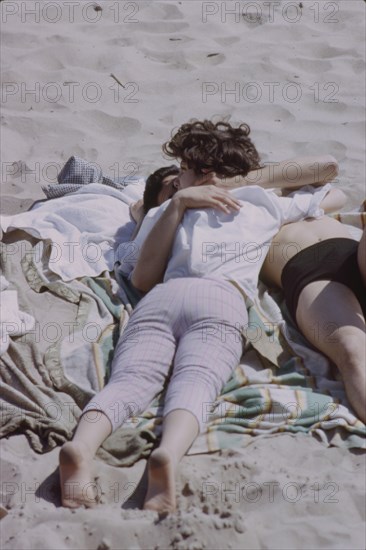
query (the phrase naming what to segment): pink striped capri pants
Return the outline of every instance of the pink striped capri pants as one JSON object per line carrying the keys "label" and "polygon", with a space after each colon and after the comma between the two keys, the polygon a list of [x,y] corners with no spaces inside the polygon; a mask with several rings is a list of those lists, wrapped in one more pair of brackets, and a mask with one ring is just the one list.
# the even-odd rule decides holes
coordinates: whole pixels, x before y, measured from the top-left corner
{"label": "pink striped capri pants", "polygon": [[248,320],[244,298],[230,282],[206,278],[177,278],[156,286],[139,302],[117,344],[113,358],[111,378],[105,386],[82,411],[101,410],[109,419],[114,431],[128,418],[142,413],[162,390],[169,379],[165,397],[164,416],[176,409],[186,409],[195,416],[202,431],[210,405],[216,398],[238,364],[243,351],[242,327],[246,325]]}

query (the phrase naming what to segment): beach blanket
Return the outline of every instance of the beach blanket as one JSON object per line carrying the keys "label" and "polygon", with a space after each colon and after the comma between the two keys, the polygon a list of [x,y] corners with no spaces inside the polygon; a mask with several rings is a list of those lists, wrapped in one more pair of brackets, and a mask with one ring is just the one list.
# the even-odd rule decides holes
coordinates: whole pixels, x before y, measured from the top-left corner
{"label": "beach blanket", "polygon": [[[38,241],[20,232],[1,248],[1,265],[4,275],[17,291],[20,310],[34,317],[36,324],[30,333],[11,337],[9,349],[1,358],[2,402],[0,436],[25,432],[34,450],[44,452],[70,439],[82,409],[95,393],[107,382],[115,343],[122,332],[137,299],[126,280],[115,281],[112,273],[104,272],[96,278],[86,276],[67,282],[44,269],[37,255]],[[327,359],[309,346],[293,327],[285,322],[287,313],[282,304],[281,292],[270,294],[265,287],[260,286],[260,307],[250,307],[247,335],[250,344],[241,362],[215,402],[203,404],[203,413],[206,427],[187,454],[210,452],[251,443],[257,437],[265,437],[282,432],[311,434],[326,444],[359,448],[364,447],[366,428],[351,412],[340,379],[334,373]],[[148,455],[160,434],[164,397],[161,393],[141,416],[132,418],[105,442],[97,456],[112,465],[129,465]],[[344,218],[358,230],[365,222],[365,214],[353,214]],[[255,347],[258,331],[264,332],[270,353]]]}
{"label": "beach blanket", "polygon": [[[105,277],[75,280],[71,283],[64,283],[61,279],[48,281],[44,274],[38,271],[33,262],[36,240],[19,231],[11,234],[11,242],[0,244],[0,267],[4,275],[11,283],[12,292],[16,292],[20,310],[28,315],[32,314],[34,325],[22,334],[11,334],[8,349],[0,358],[1,402],[0,437],[21,433],[26,435],[32,448],[39,453],[46,452],[71,439],[82,409],[94,394],[104,385],[115,342],[125,323],[124,316],[125,307],[112,290],[117,286],[106,272]],[[116,431],[103,445],[98,452],[99,457],[112,465],[130,465],[140,458],[148,455],[156,438],[154,434],[143,428],[137,430],[133,428]]]}

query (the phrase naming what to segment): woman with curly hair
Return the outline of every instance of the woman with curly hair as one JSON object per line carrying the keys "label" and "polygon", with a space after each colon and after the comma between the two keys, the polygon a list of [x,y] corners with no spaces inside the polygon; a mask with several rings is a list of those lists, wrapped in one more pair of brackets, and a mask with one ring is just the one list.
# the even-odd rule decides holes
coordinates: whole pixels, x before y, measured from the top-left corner
{"label": "woman with curly hair", "polygon": [[280,162],[265,165],[261,163],[259,154],[249,136],[251,130],[247,124],[241,124],[237,129],[226,122],[194,121],[181,126],[168,142],[163,144],[163,151],[168,157],[180,161],[180,169],[175,165],[159,168],[147,178],[143,200],[143,206],[136,222],[152,208],[160,205],[166,200],[170,199],[178,190],[191,186],[207,185],[211,184],[228,190],[244,186],[257,185],[264,188],[297,188],[310,184],[321,185],[335,178],[337,174],[337,162],[331,155],[299,157]]}
{"label": "woman with curly hair", "polygon": [[208,120],[187,123],[182,125],[170,140],[163,145],[163,152],[169,157],[175,159],[179,158],[183,164],[191,169],[197,174],[211,172],[217,172],[222,177],[234,177],[240,175],[245,176],[251,171],[261,168],[259,155],[253,143],[249,137],[250,127],[245,123],[236,128],[226,122],[220,122],[214,123]]}

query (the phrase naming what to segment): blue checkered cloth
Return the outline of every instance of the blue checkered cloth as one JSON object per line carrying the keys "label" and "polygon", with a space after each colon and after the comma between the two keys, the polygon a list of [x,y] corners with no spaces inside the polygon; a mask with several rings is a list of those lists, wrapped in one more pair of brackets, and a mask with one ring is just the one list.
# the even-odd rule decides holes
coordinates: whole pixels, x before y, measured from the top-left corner
{"label": "blue checkered cloth", "polygon": [[98,164],[89,162],[79,157],[73,156],[68,159],[58,176],[58,184],[51,184],[42,186],[42,189],[48,199],[58,198],[77,191],[83,186],[90,183],[100,183],[114,188],[122,191],[128,184],[135,182],[141,178],[128,176],[124,178],[118,178],[114,180],[104,176],[100,167]]}

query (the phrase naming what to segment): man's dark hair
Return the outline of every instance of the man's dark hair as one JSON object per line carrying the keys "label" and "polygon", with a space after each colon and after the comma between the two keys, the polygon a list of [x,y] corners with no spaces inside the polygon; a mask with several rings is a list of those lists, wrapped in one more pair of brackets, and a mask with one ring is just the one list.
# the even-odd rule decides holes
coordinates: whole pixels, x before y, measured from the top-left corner
{"label": "man's dark hair", "polygon": [[261,168],[259,155],[254,145],[249,137],[250,129],[248,125],[244,123],[235,128],[226,122],[220,122],[214,123],[208,120],[199,121],[195,120],[181,126],[171,139],[163,145],[163,151],[168,157],[181,160],[187,164],[188,168],[194,170],[198,175],[204,169],[216,172],[218,176],[231,177],[238,175],[246,176],[252,170]]}
{"label": "man's dark hair", "polygon": [[163,167],[158,169],[149,176],[146,181],[146,184],[143,196],[143,203],[144,213],[146,214],[150,208],[158,206],[158,196],[162,188],[162,183],[165,178],[172,175],[178,175],[180,169],[175,165],[169,165],[171,166]]}

